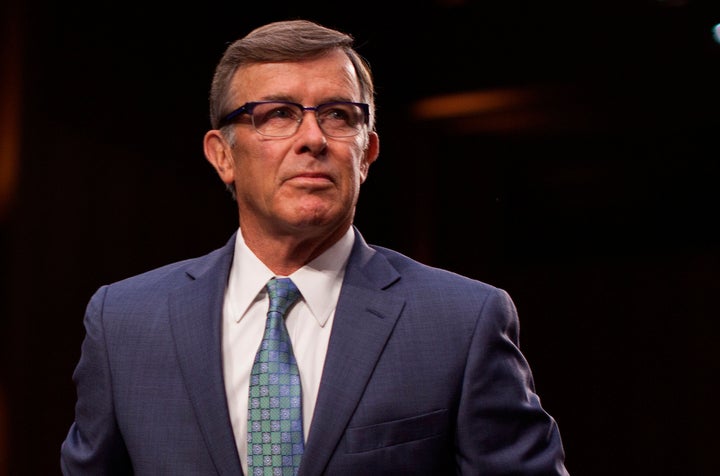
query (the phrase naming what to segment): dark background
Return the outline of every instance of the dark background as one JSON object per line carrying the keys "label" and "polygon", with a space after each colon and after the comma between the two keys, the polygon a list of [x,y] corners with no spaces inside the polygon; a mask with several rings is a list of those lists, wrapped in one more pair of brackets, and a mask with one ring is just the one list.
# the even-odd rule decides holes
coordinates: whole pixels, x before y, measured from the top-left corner
{"label": "dark background", "polygon": [[[369,242],[394,248],[417,259],[504,287],[513,296],[520,314],[522,348],[530,362],[544,407],[558,420],[572,476],[720,474],[717,400],[720,237],[717,228],[719,192],[720,46],[712,39],[712,26],[720,20],[720,2],[688,0],[554,1],[284,2],[206,2],[162,8],[139,2],[12,2],[4,25],[12,25],[22,74],[19,170],[14,194],[0,225],[0,316],[1,345],[0,475],[58,475],[59,447],[73,419],[74,391],[71,376],[79,355],[85,304],[97,286],[176,260],[203,254],[225,243],[237,225],[234,204],[202,154],[202,137],[208,126],[206,97],[213,69],[226,44],[266,21],[303,17],[351,32],[375,71],[381,152],[362,191],[356,222]],[[419,100],[470,91],[501,100],[498,107],[447,118],[426,118],[415,113]]]}

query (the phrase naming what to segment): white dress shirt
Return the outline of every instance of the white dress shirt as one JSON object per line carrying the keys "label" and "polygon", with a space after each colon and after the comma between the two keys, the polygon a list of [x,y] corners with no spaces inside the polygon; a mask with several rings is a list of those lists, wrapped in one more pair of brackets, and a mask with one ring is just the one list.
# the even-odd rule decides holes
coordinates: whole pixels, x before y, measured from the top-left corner
{"label": "white dress shirt", "polygon": [[[274,275],[245,244],[242,234],[238,230],[234,253],[234,258],[224,299],[222,335],[223,369],[230,417],[243,470],[247,475],[247,416],[249,379],[255,355],[263,336],[269,302],[264,285]],[[300,291],[302,297],[290,310],[285,321],[298,365],[302,388],[303,422],[305,439],[307,439],[316,401],[335,311],[344,275],[346,264],[354,242],[354,234],[352,226],[341,239],[321,255],[289,276]]]}

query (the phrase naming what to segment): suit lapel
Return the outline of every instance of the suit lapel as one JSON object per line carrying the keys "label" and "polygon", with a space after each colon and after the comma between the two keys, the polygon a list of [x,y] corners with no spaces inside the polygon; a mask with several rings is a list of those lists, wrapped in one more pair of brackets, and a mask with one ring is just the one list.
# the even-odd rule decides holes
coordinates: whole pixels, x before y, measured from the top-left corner
{"label": "suit lapel", "polygon": [[356,242],[349,261],[335,316],[313,419],[299,475],[321,474],[340,441],[348,423],[362,395],[379,357],[405,303],[404,299],[382,291],[399,277],[396,271],[384,258],[366,245],[357,231]]}
{"label": "suit lapel", "polygon": [[242,473],[228,411],[222,367],[221,337],[221,322],[224,293],[232,259],[235,239],[234,235],[227,245],[208,256],[188,272],[189,282],[171,293],[169,301],[171,329],[176,347],[178,361],[195,414],[197,422],[219,475],[236,475]]}
{"label": "suit lapel", "polygon": [[[348,265],[335,316],[316,407],[299,476],[322,474],[340,440],[405,303],[404,299],[383,291],[400,277],[395,270],[381,255],[370,249],[356,230],[356,240]],[[197,422],[219,475],[236,475],[242,473],[228,411],[222,371],[221,320],[224,294],[233,254],[235,238],[234,234],[226,246],[209,255],[188,273],[189,282],[172,293],[169,298],[171,329],[176,346],[178,362],[194,409]]]}

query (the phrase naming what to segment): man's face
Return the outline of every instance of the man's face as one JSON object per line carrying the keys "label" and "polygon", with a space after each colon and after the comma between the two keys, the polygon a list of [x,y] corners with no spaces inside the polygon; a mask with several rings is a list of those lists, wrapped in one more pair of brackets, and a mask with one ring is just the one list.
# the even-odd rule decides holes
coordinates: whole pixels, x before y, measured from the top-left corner
{"label": "man's face", "polygon": [[[273,138],[264,136],[256,132],[249,120],[243,120],[232,126],[236,139],[231,151],[232,161],[232,179],[235,185],[242,229],[252,227],[254,231],[276,235],[325,236],[346,228],[352,221],[361,183],[366,179],[369,167],[378,155],[378,136],[364,128],[357,136],[340,138],[327,137],[320,128],[313,111],[307,111],[297,132],[289,138]],[[339,50],[320,58],[298,62],[255,64],[241,67],[233,79],[234,108],[252,101],[283,100],[309,106],[335,101],[362,102],[353,65],[344,53]]]}

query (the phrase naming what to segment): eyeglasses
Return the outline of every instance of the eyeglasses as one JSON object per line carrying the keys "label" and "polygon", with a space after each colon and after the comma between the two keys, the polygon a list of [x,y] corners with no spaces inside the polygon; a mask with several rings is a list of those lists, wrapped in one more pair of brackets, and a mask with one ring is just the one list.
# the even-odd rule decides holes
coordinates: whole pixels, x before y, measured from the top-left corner
{"label": "eyeglasses", "polygon": [[365,125],[369,125],[369,105],[364,103],[346,102],[329,102],[312,107],[285,101],[262,101],[258,102],[248,102],[228,114],[219,121],[219,129],[238,120],[244,114],[250,115],[253,128],[260,134],[268,137],[281,138],[289,137],[295,134],[303,121],[305,111],[314,111],[319,126],[325,135],[332,137],[351,137],[357,135]]}

